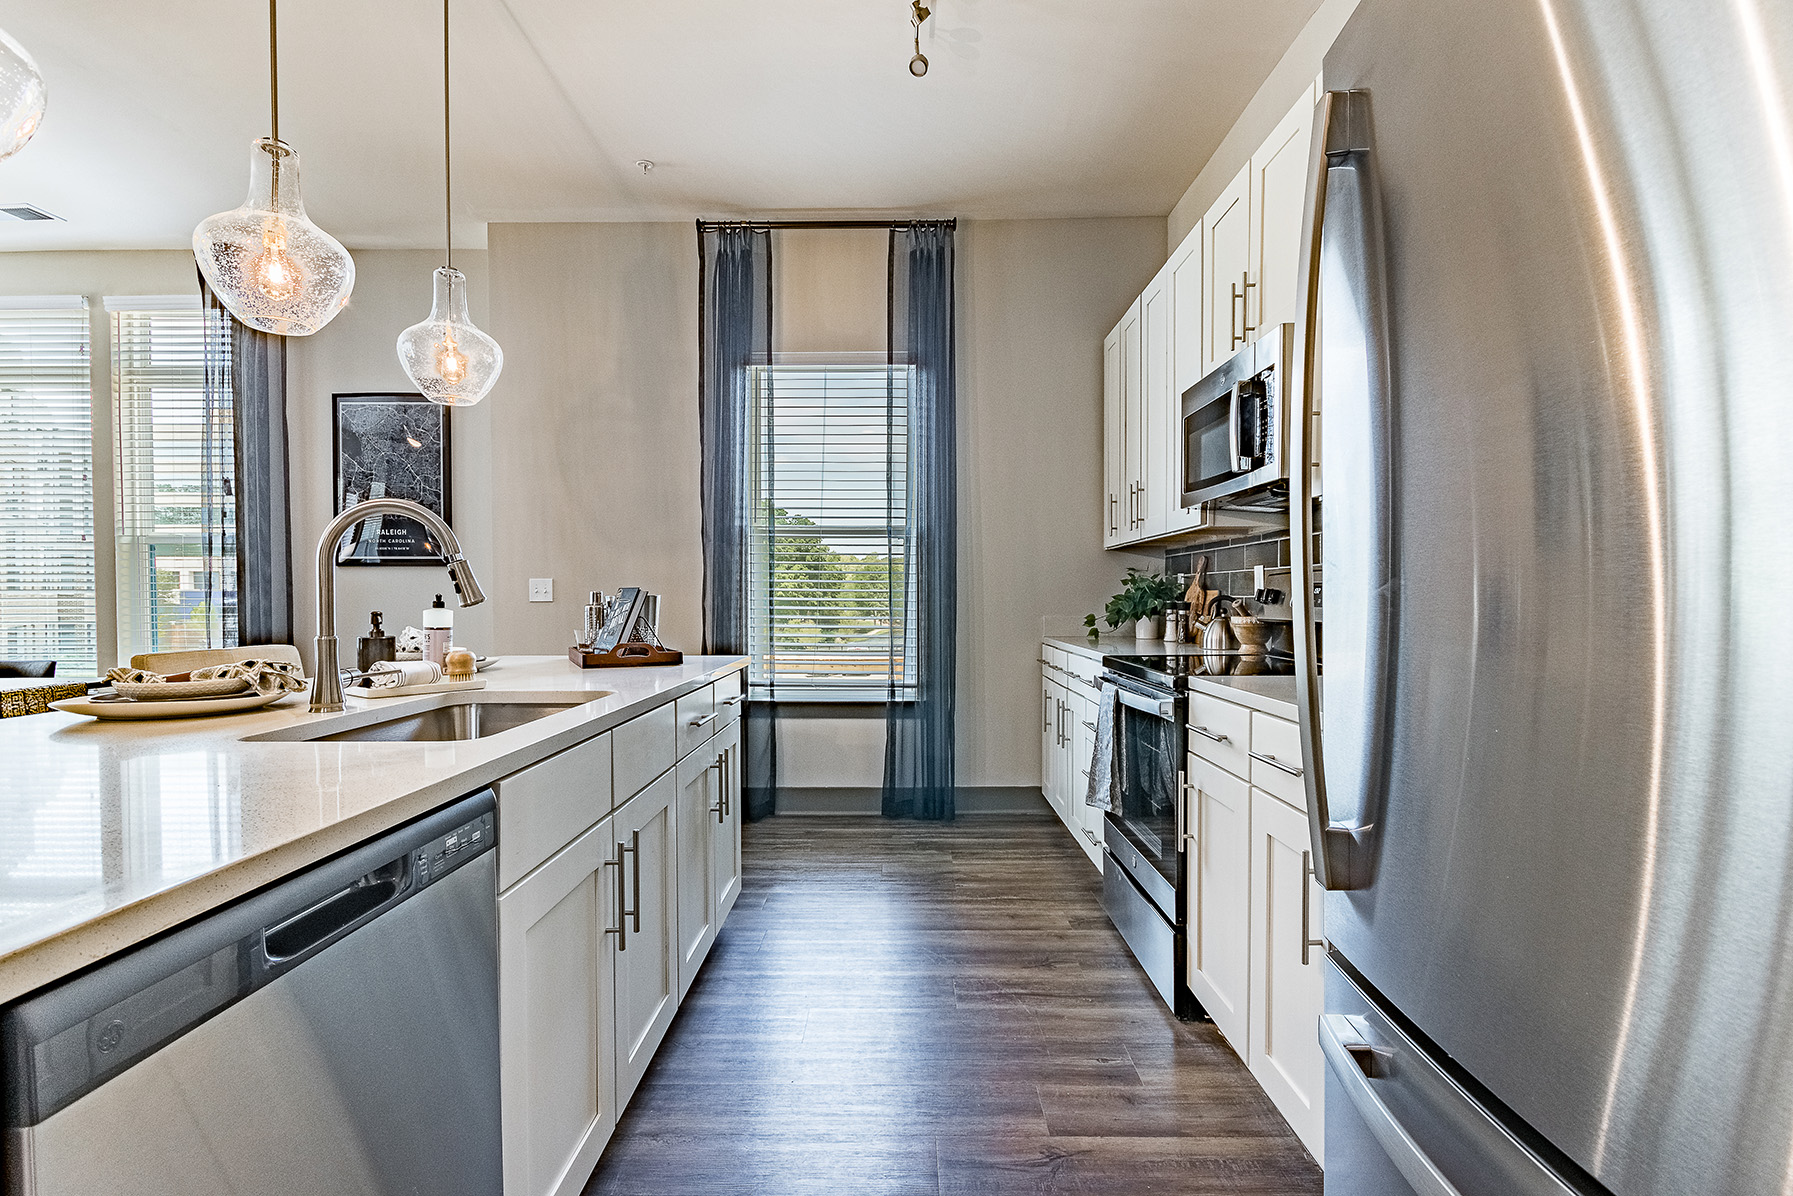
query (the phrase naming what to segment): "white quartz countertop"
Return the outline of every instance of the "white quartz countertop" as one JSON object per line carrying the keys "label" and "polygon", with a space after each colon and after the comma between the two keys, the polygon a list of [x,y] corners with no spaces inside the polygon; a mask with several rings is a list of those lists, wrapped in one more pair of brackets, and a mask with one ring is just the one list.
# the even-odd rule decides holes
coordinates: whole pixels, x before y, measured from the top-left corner
{"label": "white quartz countertop", "polygon": [[[1190,687],[1290,721],[1298,721],[1295,678],[1291,675],[1258,675],[1254,676],[1202,676],[1189,678]],[[1195,644],[1136,639],[1131,636],[1104,636],[1093,642],[1086,636],[1044,636],[1042,642],[1063,650],[1097,660],[1106,655],[1201,655],[1201,649]]]}
{"label": "white quartz countertop", "polygon": [[311,715],[303,693],[258,711],[224,716],[136,722],[104,721],[58,712],[0,720],[0,990],[3,1003],[462,796],[745,665],[742,657],[688,656],[682,665],[581,670],[562,657],[503,657],[479,675],[488,683],[482,692],[580,704],[484,739],[450,742],[245,742],[245,738],[338,719],[345,728],[443,704],[462,693],[374,700],[349,697],[344,713]]}

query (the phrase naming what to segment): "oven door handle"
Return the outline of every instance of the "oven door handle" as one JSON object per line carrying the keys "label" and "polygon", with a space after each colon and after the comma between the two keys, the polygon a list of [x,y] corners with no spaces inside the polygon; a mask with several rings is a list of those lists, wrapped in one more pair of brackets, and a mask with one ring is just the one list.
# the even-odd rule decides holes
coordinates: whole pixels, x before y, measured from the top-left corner
{"label": "oven door handle", "polygon": [[1175,698],[1155,699],[1136,694],[1129,690],[1117,687],[1116,693],[1121,704],[1137,711],[1168,720],[1174,720],[1177,716]]}

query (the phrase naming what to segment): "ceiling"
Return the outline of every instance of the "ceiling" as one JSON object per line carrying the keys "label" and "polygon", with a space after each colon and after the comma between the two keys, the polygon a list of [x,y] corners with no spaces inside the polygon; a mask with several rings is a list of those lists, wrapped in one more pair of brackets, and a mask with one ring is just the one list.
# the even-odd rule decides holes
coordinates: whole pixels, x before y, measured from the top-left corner
{"label": "ceiling", "polygon": [[[1312,0],[936,0],[922,40],[932,66],[925,79],[911,78],[907,0],[454,0],[456,244],[483,245],[485,222],[686,219],[701,215],[917,214],[988,218],[1166,215],[1319,2]],[[266,13],[254,0],[61,0],[5,9],[6,29],[35,56],[49,83],[49,111],[34,142],[0,167],[0,203],[29,202],[67,219],[63,224],[0,223],[0,250],[184,247],[197,220],[242,202],[251,140],[268,132]],[[442,241],[440,7],[430,0],[290,0],[281,15],[281,135],[300,152],[310,215],[352,248],[437,246]]]}

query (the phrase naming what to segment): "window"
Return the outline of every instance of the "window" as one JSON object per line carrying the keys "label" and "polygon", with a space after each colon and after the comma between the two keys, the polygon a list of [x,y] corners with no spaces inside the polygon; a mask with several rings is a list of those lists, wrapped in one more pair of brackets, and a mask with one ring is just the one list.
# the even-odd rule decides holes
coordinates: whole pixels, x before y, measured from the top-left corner
{"label": "window", "polygon": [[56,659],[60,675],[89,677],[97,671],[89,315],[86,300],[77,296],[0,299],[0,659]]}
{"label": "window", "polygon": [[[113,375],[117,436],[117,570],[119,655],[225,646],[236,643],[236,586],[233,431],[228,397],[217,411],[208,410],[205,391],[207,323],[195,297],[107,298],[113,328]],[[229,339],[218,331],[217,362],[227,361]]]}
{"label": "window", "polygon": [[875,361],[783,361],[751,368],[753,399],[748,478],[753,516],[749,561],[750,685],[767,695],[808,700],[882,700],[913,695],[914,625],[906,589],[907,393],[909,370],[889,367],[878,354]]}

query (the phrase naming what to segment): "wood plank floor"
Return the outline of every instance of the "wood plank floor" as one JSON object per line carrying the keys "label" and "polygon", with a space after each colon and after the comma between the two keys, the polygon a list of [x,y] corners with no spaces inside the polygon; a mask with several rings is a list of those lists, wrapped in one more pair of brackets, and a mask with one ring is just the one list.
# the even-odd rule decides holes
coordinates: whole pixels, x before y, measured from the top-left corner
{"label": "wood plank floor", "polygon": [[1046,817],[976,817],[944,825],[857,818],[782,818],[747,826],[744,893],[588,1186],[586,1196],[872,1196],[995,1196],[1063,1193],[1292,1196],[1322,1191],[1318,1168],[1211,1024],[1179,1024],[1158,1001],[1100,908],[1100,876],[1058,823]]}

